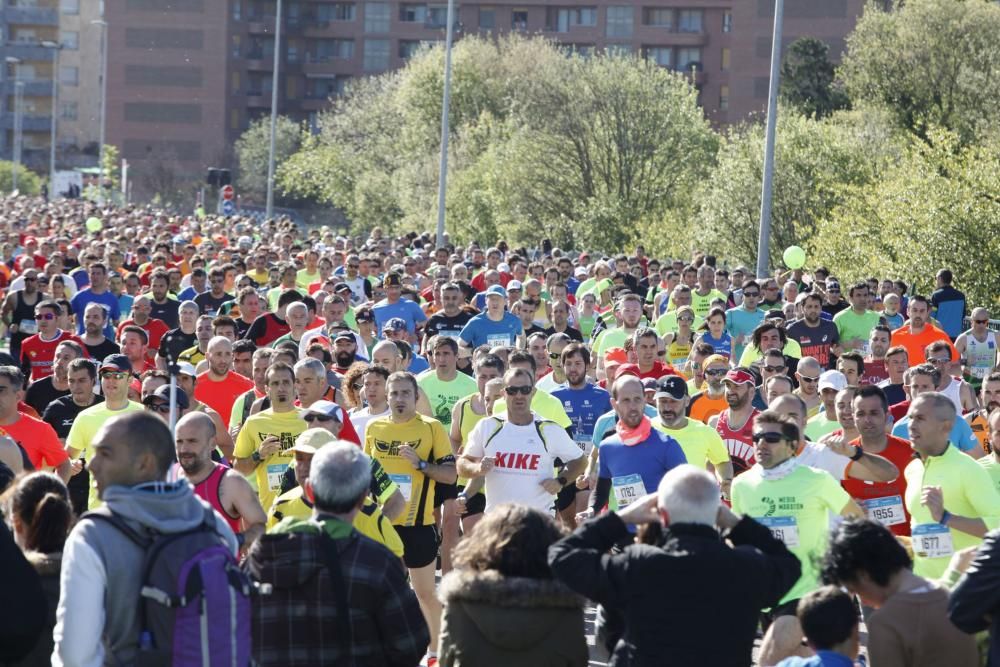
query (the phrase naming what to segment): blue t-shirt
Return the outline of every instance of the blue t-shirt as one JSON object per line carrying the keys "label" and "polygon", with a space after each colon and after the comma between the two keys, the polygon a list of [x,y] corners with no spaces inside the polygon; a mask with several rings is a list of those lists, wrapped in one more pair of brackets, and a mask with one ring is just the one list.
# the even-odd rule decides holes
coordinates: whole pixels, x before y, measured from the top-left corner
{"label": "blue t-shirt", "polygon": [[118,298],[112,293],[106,290],[98,295],[93,293],[89,287],[77,293],[71,301],[73,312],[76,316],[77,334],[81,336],[84,332],[84,315],[86,307],[91,303],[97,303],[104,307],[108,315],[108,324],[104,331],[104,335],[114,341],[115,333],[111,323],[120,320],[121,314]]}
{"label": "blue t-shirt", "polygon": [[129,319],[134,301],[134,297],[123,292],[118,298],[119,309],[122,319]]}
{"label": "blue t-shirt", "polygon": [[598,419],[611,409],[610,396],[608,391],[590,383],[582,389],[573,389],[568,386],[563,386],[551,392],[562,404],[573,425],[573,438],[578,443],[587,443],[587,450],[594,437],[594,427]]}
{"label": "blue t-shirt", "polygon": [[818,650],[815,655],[807,658],[801,657],[790,657],[785,659],[778,663],[777,667],[853,667],[855,662],[842,654],[827,650]]}
{"label": "blue t-shirt", "polygon": [[700,342],[706,343],[712,346],[714,353],[722,355],[732,359],[732,338],[729,333],[724,332],[721,338],[717,339],[712,337],[711,332],[705,331],[700,338]]}
{"label": "blue t-shirt", "polygon": [[87,270],[79,267],[70,271],[70,275],[73,279],[77,286],[78,290],[81,290],[89,286],[90,282]]}
{"label": "blue t-shirt", "polygon": [[508,312],[504,313],[501,321],[494,321],[489,318],[488,314],[484,312],[474,317],[465,325],[460,333],[460,338],[474,348],[485,344],[491,347],[498,346],[512,346],[516,344],[517,337],[522,334],[523,328],[520,319]]}
{"label": "blue t-shirt", "polygon": [[420,373],[429,369],[429,363],[426,358],[418,354],[414,353],[408,366],[407,371],[415,375]]}
{"label": "blue t-shirt", "polygon": [[[964,452],[970,451],[978,445],[979,441],[974,435],[968,422],[959,415],[956,418],[952,429],[949,435],[949,441],[960,450]],[[908,415],[894,425],[892,431],[892,435],[909,441],[909,432],[908,425],[910,421]]]}
{"label": "blue t-shirt", "polygon": [[888,327],[894,331],[894,330],[902,327],[905,321],[901,313],[898,312],[893,315],[887,315],[884,311],[881,315],[886,321]]}
{"label": "blue t-shirt", "polygon": [[577,289],[582,282],[574,277],[571,277],[567,279],[566,278],[565,282],[567,289],[567,293],[575,295]]}
{"label": "blue t-shirt", "polygon": [[933,308],[932,315],[940,324],[942,329],[954,340],[964,329],[963,322],[966,309],[966,298],[964,294],[952,286],[948,285],[934,291],[931,297],[931,303]]}
{"label": "blue t-shirt", "polygon": [[[741,306],[730,309],[726,311],[726,329],[730,336],[734,339],[740,336],[746,336],[748,342],[750,336],[755,328],[762,322],[765,316],[765,311],[759,308],[751,312]],[[746,343],[735,346],[734,358],[738,360],[741,356],[746,345]]]}
{"label": "blue t-shirt", "polygon": [[407,299],[401,299],[393,305],[384,300],[375,305],[373,309],[377,332],[381,332],[385,323],[392,318],[402,318],[406,323],[408,333],[415,334],[416,324],[424,322],[427,318],[423,311],[418,304]]}
{"label": "blue t-shirt", "polygon": [[177,295],[179,301],[193,300],[200,293],[192,286],[188,286]]}
{"label": "blue t-shirt", "polygon": [[630,446],[624,444],[617,433],[603,440],[598,451],[599,469],[599,478],[611,479],[614,488],[626,482],[630,476],[637,475],[641,478],[645,492],[639,496],[655,492],[664,474],[678,465],[686,463],[686,458],[679,444],[674,438],[652,427],[646,441]]}

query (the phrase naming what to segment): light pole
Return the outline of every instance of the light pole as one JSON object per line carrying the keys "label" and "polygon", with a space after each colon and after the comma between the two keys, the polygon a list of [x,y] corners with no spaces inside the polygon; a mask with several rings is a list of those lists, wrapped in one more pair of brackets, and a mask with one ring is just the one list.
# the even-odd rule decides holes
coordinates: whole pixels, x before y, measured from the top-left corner
{"label": "light pole", "polygon": [[784,0],[775,0],[774,21],[770,69],[769,93],[766,123],[765,146],[758,246],[757,267],[757,278],[766,278],[769,273],[769,251],[773,186],[775,139],[777,108],[777,99],[780,81],[780,63]]}
{"label": "light pole", "polygon": [[102,19],[95,19],[91,24],[100,26],[101,30],[100,110],[99,141],[98,187],[97,198],[98,205],[104,205],[104,165],[106,121],[107,88],[106,84],[108,59],[107,54],[107,22]]}
{"label": "light pole", "polygon": [[6,63],[14,66],[15,87],[14,106],[14,129],[13,136],[14,144],[12,148],[12,192],[16,192],[18,188],[18,182],[21,159],[22,128],[23,120],[23,92],[24,84],[20,76],[20,67],[22,60],[16,57],[9,56],[4,59]]}
{"label": "light pole", "polygon": [[447,171],[448,161],[449,119],[450,97],[451,55],[453,36],[454,12],[454,0],[448,0],[447,11],[446,44],[444,81],[441,122],[441,147],[439,172],[438,208],[437,231],[437,247],[444,246]]}
{"label": "light pole", "polygon": [[275,158],[277,111],[280,56],[280,44],[282,13],[282,0],[277,0],[276,11],[271,100],[271,109],[268,166],[265,219],[271,219],[273,215],[273,201]]}
{"label": "light pole", "polygon": [[51,41],[44,41],[40,44],[46,48],[52,49],[53,57],[53,66],[51,99],[50,149],[49,162],[49,176],[48,199],[51,203],[57,195],[54,191],[55,185],[56,161],[57,122],[58,112],[59,55],[63,44]]}

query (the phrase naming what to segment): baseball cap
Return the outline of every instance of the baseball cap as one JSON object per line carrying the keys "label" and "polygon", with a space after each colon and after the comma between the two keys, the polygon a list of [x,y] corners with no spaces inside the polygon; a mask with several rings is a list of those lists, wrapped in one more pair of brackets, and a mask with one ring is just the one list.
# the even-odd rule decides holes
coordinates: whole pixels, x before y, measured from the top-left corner
{"label": "baseball cap", "polygon": [[755,385],[755,378],[750,372],[743,368],[736,368],[728,371],[724,379],[725,382],[731,382],[738,385],[745,384]]}
{"label": "baseball cap", "polygon": [[668,397],[679,401],[688,395],[688,387],[686,382],[682,377],[675,375],[667,375],[658,379],[656,383],[656,391],[654,398]]}
{"label": "baseball cap", "polygon": [[517,280],[512,280],[508,282],[506,289],[509,291],[512,290],[522,290],[522,283]]}
{"label": "baseball cap", "polygon": [[614,347],[608,349],[605,354],[605,362],[613,362],[622,364],[627,363],[627,353],[625,349],[621,347]]}
{"label": "baseball cap", "polygon": [[402,318],[394,317],[386,321],[383,327],[383,331],[399,331],[407,329],[406,321]]}
{"label": "baseball cap", "polygon": [[363,308],[355,312],[355,322],[370,322],[374,321],[374,317],[373,312],[369,309]]}
{"label": "baseball cap", "polygon": [[657,388],[657,382],[656,378],[646,378],[642,379],[642,383],[644,391],[651,391],[655,392]]}
{"label": "baseball cap", "polygon": [[345,283],[339,283],[334,286],[333,290],[334,294],[341,293],[347,293],[352,292],[351,287]]}
{"label": "baseball cap", "polygon": [[355,338],[354,333],[349,330],[340,330],[337,334],[333,339],[334,343],[338,340],[348,340],[352,342],[356,342]]}
{"label": "baseball cap", "polygon": [[396,286],[401,286],[402,282],[401,278],[398,274],[394,273],[388,273],[383,280],[383,287]]}
{"label": "baseball cap", "polygon": [[574,272],[574,276],[578,278],[586,278],[588,275],[588,271],[586,267],[580,266],[575,268]]}
{"label": "baseball cap", "polygon": [[309,428],[297,436],[291,451],[296,451],[308,454],[315,454],[322,446],[338,441],[328,430],[321,428]]}
{"label": "baseball cap", "polygon": [[505,288],[499,285],[491,285],[485,292],[486,296],[497,295],[506,298],[507,294]]}
{"label": "baseball cap", "polygon": [[103,359],[100,366],[99,371],[108,370],[121,371],[131,373],[133,370],[132,365],[128,357],[123,354],[110,354]]}
{"label": "baseball cap", "polygon": [[343,422],[342,410],[338,404],[327,400],[318,400],[313,403],[307,408],[304,409],[304,413],[314,413],[333,418],[339,422]]}
{"label": "baseball cap", "polygon": [[178,374],[182,374],[187,375],[193,377],[197,377],[197,374],[195,366],[189,362],[180,361],[182,362],[178,362]]}
{"label": "baseball cap", "polygon": [[835,280],[826,280],[826,290],[834,289],[838,289],[837,290],[841,289],[840,283]]}
{"label": "baseball cap", "polygon": [[[156,389],[153,393],[145,397],[142,402],[144,405],[149,406],[160,401],[169,403],[170,399],[170,385],[162,385]],[[176,391],[176,403],[178,408],[182,410],[188,409],[190,405],[189,399],[185,391],[178,387]]]}
{"label": "baseball cap", "polygon": [[834,389],[838,392],[848,386],[848,381],[846,377],[842,372],[835,370],[828,370],[823,372],[820,376],[818,384],[818,390],[821,391],[824,389]]}

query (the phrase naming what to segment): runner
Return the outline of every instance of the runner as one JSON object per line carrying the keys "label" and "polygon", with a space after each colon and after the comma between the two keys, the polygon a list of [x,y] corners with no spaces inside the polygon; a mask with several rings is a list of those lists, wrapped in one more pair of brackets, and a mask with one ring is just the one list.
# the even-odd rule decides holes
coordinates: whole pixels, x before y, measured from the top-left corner
{"label": "runner", "polygon": [[985,452],[990,452],[988,419],[991,414],[1000,407],[1000,372],[992,372],[983,379],[980,392],[980,403],[983,407],[970,412],[964,416],[964,420],[969,424],[974,435],[979,441]]}
{"label": "runner", "polygon": [[998,364],[998,342],[996,332],[989,330],[989,311],[984,308],[975,308],[971,313],[972,328],[960,334],[955,342],[955,348],[961,361],[964,377],[976,391],[979,391],[985,377],[991,373]]}
{"label": "runner", "polygon": [[713,417],[724,411],[728,406],[725,389],[723,381],[729,369],[729,361],[724,355],[712,354],[704,359],[701,363],[701,367],[705,380],[703,389],[692,394],[686,406],[688,416],[697,421],[706,424]]}
{"label": "runner", "polygon": [[886,356],[890,348],[891,330],[887,326],[880,324],[872,329],[868,343],[869,353],[863,360],[865,371],[859,381],[859,385],[876,385],[888,379],[889,375],[886,364]]}
{"label": "runner", "polygon": [[738,476],[756,463],[753,442],[753,420],[759,412],[752,404],[752,396],[754,392],[754,377],[747,368],[738,367],[727,372],[723,381],[728,407],[719,414],[709,420],[708,424],[718,432],[727,448],[732,462],[734,474]]}

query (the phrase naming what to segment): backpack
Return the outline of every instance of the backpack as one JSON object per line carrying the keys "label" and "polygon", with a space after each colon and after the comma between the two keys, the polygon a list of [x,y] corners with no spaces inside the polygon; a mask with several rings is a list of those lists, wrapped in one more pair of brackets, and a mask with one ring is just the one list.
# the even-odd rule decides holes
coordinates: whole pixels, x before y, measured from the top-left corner
{"label": "backpack", "polygon": [[244,667],[251,662],[251,616],[250,601],[251,585],[217,530],[214,510],[206,507],[204,521],[196,527],[177,533],[139,532],[103,506],[82,516],[107,522],[144,550],[140,596],[137,607],[139,618],[138,652],[134,664],[152,666],[199,667],[203,665]]}

